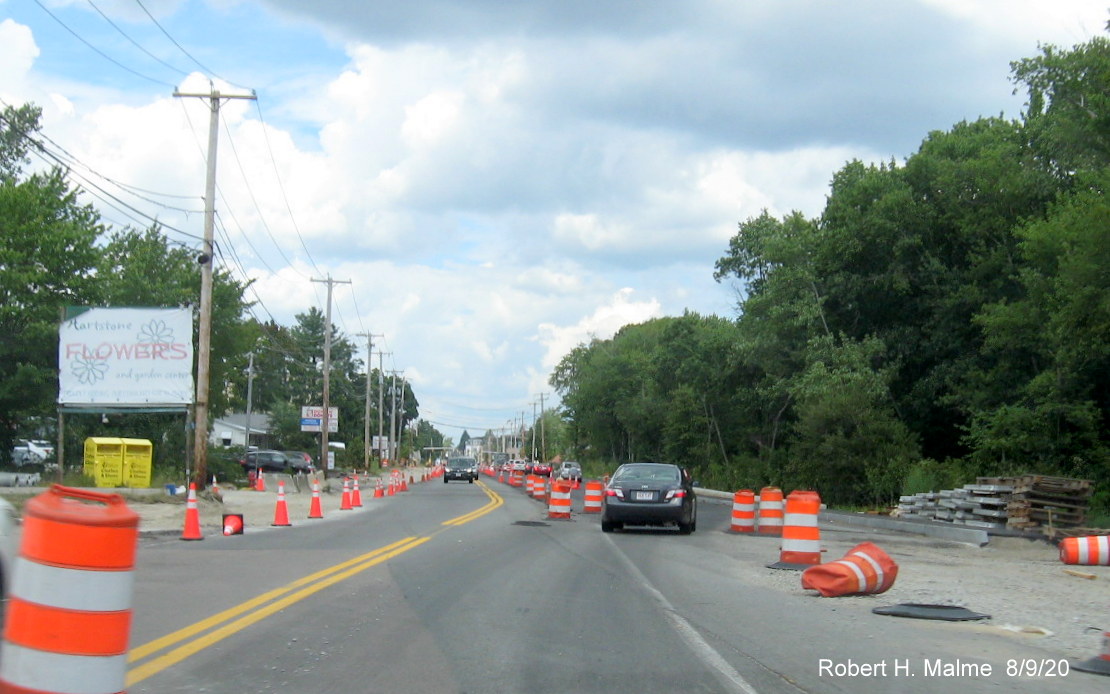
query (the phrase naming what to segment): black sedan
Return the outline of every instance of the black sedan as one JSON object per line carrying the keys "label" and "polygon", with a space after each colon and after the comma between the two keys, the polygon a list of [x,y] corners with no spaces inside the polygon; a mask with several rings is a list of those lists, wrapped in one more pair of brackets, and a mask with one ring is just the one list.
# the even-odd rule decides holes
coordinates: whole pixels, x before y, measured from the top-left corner
{"label": "black sedan", "polygon": [[618,468],[604,490],[602,509],[601,527],[604,532],[623,529],[624,525],[676,525],[680,533],[687,534],[696,531],[697,505],[693,483],[687,471],[677,465],[645,462],[624,464]]}

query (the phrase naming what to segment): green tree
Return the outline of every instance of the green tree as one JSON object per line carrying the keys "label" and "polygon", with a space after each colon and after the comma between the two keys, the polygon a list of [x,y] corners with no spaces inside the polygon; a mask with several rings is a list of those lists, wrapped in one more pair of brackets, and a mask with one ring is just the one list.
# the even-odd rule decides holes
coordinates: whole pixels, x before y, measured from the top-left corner
{"label": "green tree", "polygon": [[79,203],[78,191],[67,183],[64,170],[57,168],[27,176],[22,172],[39,128],[40,109],[29,105],[18,108],[6,107],[0,116],[0,450],[5,457],[10,453],[12,437],[27,423],[54,415],[57,392],[57,332],[62,310],[68,305],[87,305],[93,295],[97,254],[95,243],[104,230],[93,207]]}

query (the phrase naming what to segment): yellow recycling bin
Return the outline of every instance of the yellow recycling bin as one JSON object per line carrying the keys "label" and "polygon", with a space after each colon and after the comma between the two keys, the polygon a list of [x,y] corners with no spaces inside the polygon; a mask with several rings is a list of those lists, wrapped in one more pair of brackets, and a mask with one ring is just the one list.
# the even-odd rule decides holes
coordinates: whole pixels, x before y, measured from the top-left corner
{"label": "yellow recycling bin", "polygon": [[84,473],[94,478],[96,487],[117,487],[123,485],[124,455],[124,439],[112,437],[90,437],[85,440],[84,457]]}
{"label": "yellow recycling bin", "polygon": [[152,444],[150,440],[123,438],[123,465],[122,482],[123,486],[135,488],[142,487],[147,487],[151,486],[152,468]]}

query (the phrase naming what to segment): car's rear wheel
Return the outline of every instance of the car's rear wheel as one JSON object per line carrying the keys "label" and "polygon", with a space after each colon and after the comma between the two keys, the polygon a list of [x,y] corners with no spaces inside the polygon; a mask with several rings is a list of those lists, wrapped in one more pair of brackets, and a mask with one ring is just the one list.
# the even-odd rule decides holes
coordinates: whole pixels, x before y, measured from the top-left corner
{"label": "car's rear wheel", "polygon": [[603,532],[608,533],[613,532],[614,528],[613,523],[602,520],[601,523],[601,528]]}
{"label": "car's rear wheel", "polygon": [[448,479],[445,477],[443,481],[444,481],[444,484],[447,484],[448,483]]}

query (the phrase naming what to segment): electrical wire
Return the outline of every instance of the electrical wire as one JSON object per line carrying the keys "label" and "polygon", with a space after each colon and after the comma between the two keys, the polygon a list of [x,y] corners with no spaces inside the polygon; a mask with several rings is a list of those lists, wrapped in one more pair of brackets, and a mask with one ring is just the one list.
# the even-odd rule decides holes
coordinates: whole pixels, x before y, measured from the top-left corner
{"label": "electrical wire", "polygon": [[33,0],[41,9],[72,35],[89,48],[105,59],[122,69],[140,78],[172,89],[174,85],[149,76],[139,72],[118,61],[105,53],[81,36],[47,8],[43,4],[40,0]]}
{"label": "electrical wire", "polygon": [[223,81],[236,86],[240,86],[222,77],[221,77],[198,60],[190,53],[158,22],[150,11],[146,7],[141,0],[135,0],[136,4],[140,7],[154,25],[190,60],[199,67],[203,72],[209,76]]}
{"label": "electrical wire", "polygon": [[88,4],[110,25],[121,35],[137,48],[151,58],[166,67],[184,76],[188,76],[188,72],[174,66],[170,64],[153,54],[125,32],[114,22],[91,0],[87,0]]}

